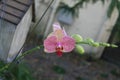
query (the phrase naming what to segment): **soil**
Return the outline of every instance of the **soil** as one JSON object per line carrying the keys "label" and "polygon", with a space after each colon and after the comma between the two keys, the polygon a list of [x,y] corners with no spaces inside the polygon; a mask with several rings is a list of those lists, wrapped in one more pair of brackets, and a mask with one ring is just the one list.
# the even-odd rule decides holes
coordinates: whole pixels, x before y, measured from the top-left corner
{"label": "soil", "polygon": [[[63,56],[61,57],[59,57],[55,54],[57,53],[49,53],[49,54],[44,52],[43,49],[39,49],[41,50],[36,51],[31,54],[26,56],[25,59],[26,63],[28,64],[31,69],[36,80],[120,80],[120,68],[116,65],[109,62],[105,61],[101,59],[95,60],[97,59],[93,59],[88,55],[81,55],[74,52],[74,51],[70,53],[63,53]],[[32,48],[36,46],[36,44],[27,44],[24,50],[27,50]]]}

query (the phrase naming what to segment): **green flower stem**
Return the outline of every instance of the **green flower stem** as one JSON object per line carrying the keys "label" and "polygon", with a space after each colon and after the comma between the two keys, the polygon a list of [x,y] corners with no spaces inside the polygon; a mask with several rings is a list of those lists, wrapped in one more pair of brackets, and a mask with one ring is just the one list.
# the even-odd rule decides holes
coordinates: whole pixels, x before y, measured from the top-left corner
{"label": "green flower stem", "polygon": [[86,41],[80,41],[82,42],[78,42],[75,44],[90,44]]}
{"label": "green flower stem", "polygon": [[111,44],[103,42],[94,42],[85,40],[83,41],[78,42],[75,44],[85,44],[95,47],[101,47],[99,46],[108,47],[117,48],[118,46],[114,44]]}
{"label": "green flower stem", "polygon": [[[43,47],[43,45],[39,45],[41,46],[38,46],[29,50],[24,52],[25,53],[21,53],[23,54],[19,56],[14,60],[14,62],[27,55],[28,54],[29,54],[35,51],[41,49],[39,48]],[[0,68],[0,72],[2,72],[7,69],[8,69],[9,66],[13,64],[11,63],[7,63],[4,67]]]}
{"label": "green flower stem", "polygon": [[5,67],[0,68],[0,72],[2,72],[7,69],[10,65],[10,63],[9,63],[4,66]]}
{"label": "green flower stem", "polygon": [[17,57],[15,61],[18,60],[23,57],[26,56],[26,55],[31,53],[35,51],[41,49],[39,48],[43,47],[43,45],[39,45],[41,46],[38,46],[27,51],[26,51],[19,56]]}

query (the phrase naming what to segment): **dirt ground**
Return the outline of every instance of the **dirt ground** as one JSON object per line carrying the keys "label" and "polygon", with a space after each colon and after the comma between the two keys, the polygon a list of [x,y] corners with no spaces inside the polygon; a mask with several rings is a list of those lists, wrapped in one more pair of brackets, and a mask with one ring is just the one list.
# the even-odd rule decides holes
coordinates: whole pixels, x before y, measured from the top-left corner
{"label": "dirt ground", "polygon": [[[26,62],[30,67],[36,80],[120,80],[120,68],[116,65],[103,60],[102,59],[96,60],[91,59],[88,55],[80,55],[74,52],[63,54],[63,56],[62,57],[58,57],[55,53],[48,54],[44,53],[43,49],[36,51],[31,54],[26,56],[25,59]],[[32,48],[36,46],[37,45],[30,44],[28,45],[26,45],[25,50],[31,49]]]}

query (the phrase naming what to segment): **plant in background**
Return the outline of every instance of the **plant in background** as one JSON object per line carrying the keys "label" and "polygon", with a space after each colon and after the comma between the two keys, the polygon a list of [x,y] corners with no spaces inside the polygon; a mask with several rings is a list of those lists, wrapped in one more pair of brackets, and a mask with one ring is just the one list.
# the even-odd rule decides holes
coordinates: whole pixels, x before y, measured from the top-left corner
{"label": "plant in background", "polygon": [[117,9],[119,13],[119,15],[115,25],[114,26],[112,31],[111,40],[113,40],[116,35],[117,38],[119,42],[120,40],[120,22],[119,24],[120,20],[120,0],[111,0],[111,2],[109,6],[108,12],[107,13],[108,17],[110,17],[112,12],[113,12],[114,8],[118,8]]}
{"label": "plant in background", "polygon": [[[83,8],[84,3],[93,2],[91,3],[95,3],[100,0],[72,0],[77,2],[72,6],[69,6],[69,5],[63,2],[61,2],[59,6],[57,11],[63,10],[63,13],[68,14],[72,14],[72,18],[78,18],[79,14],[79,9],[82,8]],[[105,0],[101,0],[101,1],[104,5]]]}
{"label": "plant in background", "polygon": [[59,74],[63,74],[62,75],[66,73],[66,70],[58,65],[55,65],[52,67],[53,71],[54,71]]}
{"label": "plant in background", "polygon": [[[104,4],[106,0],[72,0],[77,2],[72,6],[71,7],[67,4],[63,2],[61,2],[58,8],[58,12],[60,10],[64,10],[64,13],[69,13],[67,14],[71,13],[73,17],[73,18],[77,18],[79,15],[79,9],[82,8],[83,8],[84,3],[90,3],[88,2],[97,3],[95,2],[100,1]],[[111,0],[111,2],[109,6],[108,12],[107,13],[109,18],[111,16],[112,12],[114,9],[116,7],[120,13],[120,1],[118,0]]]}
{"label": "plant in background", "polygon": [[108,73],[100,73],[100,76],[103,78],[108,78],[109,74],[108,76]]}
{"label": "plant in background", "polygon": [[[10,63],[12,64],[8,66],[10,67],[8,67],[1,72],[0,71],[0,76],[2,79],[3,80],[34,80],[33,76],[32,78],[32,73],[28,66],[24,63],[18,63],[20,64],[16,63]],[[0,64],[5,66],[5,63],[0,62],[2,63]]]}
{"label": "plant in background", "polygon": [[120,77],[120,71],[116,69],[112,69],[110,72],[111,74],[115,76]]}
{"label": "plant in background", "polygon": [[[95,2],[101,1],[104,5],[105,1],[108,1],[106,0],[72,0],[76,2],[73,6],[69,6],[69,5],[63,2],[61,2],[57,10],[58,14],[59,12],[62,13],[62,16],[65,14],[65,19],[66,17],[66,16],[70,17],[71,15],[72,18],[73,19],[78,18],[79,14],[80,7],[81,9],[85,3],[89,3],[91,1],[93,3],[97,3]],[[112,16],[111,15],[113,11],[115,8],[116,7],[118,9],[119,13],[120,13],[120,0],[111,0],[111,2],[107,11],[107,14],[108,18]],[[120,36],[119,38],[120,34],[120,27],[119,27],[120,25],[119,21],[120,23],[120,14],[119,14],[118,18],[114,27],[113,28],[113,36],[112,34],[111,39],[115,38],[113,37],[117,35],[119,42],[120,40]],[[70,21],[70,23],[68,22],[69,20],[67,19],[72,19],[70,18],[66,19],[66,20],[61,19],[62,18],[64,17],[62,17],[60,15],[60,20],[59,18],[57,19],[61,22],[66,23],[67,21],[67,24],[71,24],[72,24],[73,20]],[[68,16],[69,14],[70,16]]]}

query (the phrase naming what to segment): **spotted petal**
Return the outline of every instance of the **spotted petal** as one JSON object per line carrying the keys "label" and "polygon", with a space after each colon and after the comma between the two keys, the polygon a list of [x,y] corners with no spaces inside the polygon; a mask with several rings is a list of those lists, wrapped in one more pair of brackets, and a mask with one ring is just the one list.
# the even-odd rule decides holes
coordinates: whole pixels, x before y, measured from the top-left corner
{"label": "spotted petal", "polygon": [[63,52],[69,52],[73,50],[75,46],[75,40],[72,38],[68,36],[64,36],[61,42],[63,47]]}
{"label": "spotted petal", "polygon": [[48,37],[48,38],[44,40],[44,46],[45,52],[50,53],[52,53],[56,51],[55,48],[56,50],[57,40],[56,36],[52,36]]}

